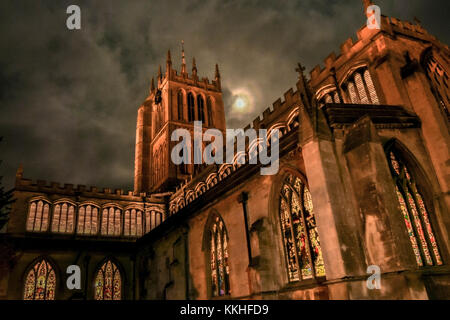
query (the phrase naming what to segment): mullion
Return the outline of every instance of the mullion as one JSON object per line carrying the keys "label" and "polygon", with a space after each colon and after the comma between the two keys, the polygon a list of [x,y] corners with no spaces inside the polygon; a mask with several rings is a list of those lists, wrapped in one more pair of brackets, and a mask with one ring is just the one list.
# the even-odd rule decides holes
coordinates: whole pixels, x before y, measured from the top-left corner
{"label": "mullion", "polygon": [[297,243],[295,240],[295,234],[293,226],[293,217],[291,208],[292,204],[292,189],[291,192],[289,196],[288,206],[288,210],[290,219],[291,239],[293,242],[293,244],[295,256],[299,281],[303,280],[303,275],[302,277],[301,270],[300,261],[298,256],[298,252]]}
{"label": "mullion", "polygon": [[301,205],[300,204],[301,214],[301,218],[304,225],[305,235],[305,248],[306,246],[308,252],[312,275],[313,278],[316,278],[315,271],[315,267],[312,255],[311,244],[309,236],[309,230],[306,221],[304,213],[305,211],[304,204],[304,200],[305,184],[302,183],[301,192],[301,197],[300,201]]}

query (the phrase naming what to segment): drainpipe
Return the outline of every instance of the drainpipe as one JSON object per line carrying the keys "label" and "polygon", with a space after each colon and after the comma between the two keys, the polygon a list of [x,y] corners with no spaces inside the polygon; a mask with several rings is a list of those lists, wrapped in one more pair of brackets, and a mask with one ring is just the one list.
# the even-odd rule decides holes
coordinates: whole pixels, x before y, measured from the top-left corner
{"label": "drainpipe", "polygon": [[247,247],[248,254],[249,266],[253,265],[252,264],[252,256],[250,239],[248,221],[248,215],[247,202],[249,198],[248,197],[248,193],[246,192],[242,192],[239,197],[238,200],[239,203],[243,203],[242,204],[244,219],[245,228]]}

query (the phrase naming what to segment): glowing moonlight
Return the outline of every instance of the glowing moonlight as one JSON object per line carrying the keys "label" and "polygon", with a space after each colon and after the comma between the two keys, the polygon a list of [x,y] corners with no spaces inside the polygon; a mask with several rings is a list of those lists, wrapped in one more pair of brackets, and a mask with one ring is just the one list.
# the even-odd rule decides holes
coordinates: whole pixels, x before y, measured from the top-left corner
{"label": "glowing moonlight", "polygon": [[246,92],[240,91],[239,92],[235,92],[234,95],[233,103],[232,105],[234,110],[241,113],[246,113],[251,112],[252,105],[252,101],[251,95]]}

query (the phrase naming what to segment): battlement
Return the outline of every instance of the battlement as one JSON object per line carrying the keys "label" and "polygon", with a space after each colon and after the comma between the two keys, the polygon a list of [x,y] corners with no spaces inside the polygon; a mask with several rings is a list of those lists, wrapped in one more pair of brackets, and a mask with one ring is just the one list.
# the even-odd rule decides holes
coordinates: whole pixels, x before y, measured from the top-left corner
{"label": "battlement", "polygon": [[291,87],[289,90],[284,93],[283,99],[279,98],[274,102],[273,102],[272,106],[267,108],[256,118],[251,123],[244,127],[244,130],[251,128],[258,130],[259,129],[270,128],[271,124],[277,120],[279,121],[280,117],[285,111],[289,110],[292,106],[300,101],[300,95],[298,91],[294,91]]}
{"label": "battlement", "polygon": [[26,179],[19,177],[16,181],[15,189],[21,191],[27,191],[48,193],[52,193],[76,196],[77,195],[93,197],[91,196],[100,197],[112,197],[119,200],[127,200],[140,201],[144,197],[152,196],[150,194],[144,193],[137,194],[132,191],[125,191],[122,189],[100,188],[93,186],[87,187],[83,185],[66,184],[62,185],[57,182],[48,182],[44,180],[38,180],[34,181],[30,179]]}
{"label": "battlement", "polygon": [[327,74],[331,68],[338,68],[343,65],[352,57],[361,51],[364,47],[372,42],[374,37],[381,33],[389,36],[402,35],[418,39],[422,41],[427,41],[431,42],[438,41],[435,37],[429,34],[420,24],[407,21],[403,21],[393,17],[381,16],[381,30],[370,29],[365,25],[358,30],[356,34],[357,37],[355,41],[352,37],[347,38],[340,46],[340,51],[337,56],[335,52],[331,52],[323,61],[322,65],[316,65],[310,72],[310,76],[312,83],[322,78],[326,72]]}

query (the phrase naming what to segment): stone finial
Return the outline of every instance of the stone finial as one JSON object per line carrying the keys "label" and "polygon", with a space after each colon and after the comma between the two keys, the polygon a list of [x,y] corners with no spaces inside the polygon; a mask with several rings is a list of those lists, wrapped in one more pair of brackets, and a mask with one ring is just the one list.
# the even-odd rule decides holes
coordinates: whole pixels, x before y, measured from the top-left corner
{"label": "stone finial", "polygon": [[154,77],[152,77],[151,82],[151,89],[150,87],[151,90],[151,94],[155,89]]}
{"label": "stone finial", "polygon": [[193,75],[197,76],[195,75],[197,75],[197,70],[195,57],[193,58],[192,67],[192,71]]}
{"label": "stone finial", "polygon": [[184,41],[183,39],[181,43],[182,45],[182,63],[181,72],[182,74],[186,74],[186,63],[185,56],[184,45]]}
{"label": "stone finial", "polygon": [[221,84],[219,68],[218,64],[216,64],[215,69],[215,79],[216,85],[219,90],[221,90]]}
{"label": "stone finial", "polygon": [[216,79],[220,79],[220,76],[219,67],[217,63],[215,66],[215,77]]}

